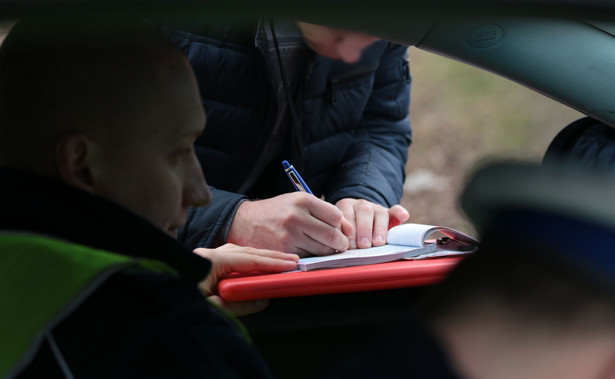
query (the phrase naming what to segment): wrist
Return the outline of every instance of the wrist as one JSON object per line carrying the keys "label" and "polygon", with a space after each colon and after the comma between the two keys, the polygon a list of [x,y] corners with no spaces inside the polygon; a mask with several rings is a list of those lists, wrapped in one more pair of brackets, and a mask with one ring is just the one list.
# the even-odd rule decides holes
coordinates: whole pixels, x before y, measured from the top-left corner
{"label": "wrist", "polygon": [[251,224],[245,215],[249,214],[249,209],[253,203],[248,200],[242,200],[237,207],[230,221],[226,235],[225,242],[241,246],[246,246],[245,241],[249,241],[251,237]]}

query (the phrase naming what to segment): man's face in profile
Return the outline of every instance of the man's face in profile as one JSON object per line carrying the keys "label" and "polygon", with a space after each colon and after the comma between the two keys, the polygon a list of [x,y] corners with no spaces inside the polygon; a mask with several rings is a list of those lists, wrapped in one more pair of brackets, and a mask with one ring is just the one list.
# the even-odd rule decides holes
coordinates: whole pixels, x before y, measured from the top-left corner
{"label": "man's face in profile", "polygon": [[67,15],[56,20],[33,18],[18,22],[3,43],[0,70],[3,92],[0,132],[11,137],[6,156],[1,158],[5,165],[56,177],[69,185],[112,201],[150,222],[173,237],[177,228],[184,224],[188,207],[208,204],[211,196],[193,149],[193,143],[205,126],[205,117],[193,71],[186,57],[166,39],[136,18],[118,20],[117,25],[110,27],[107,18],[77,19]]}
{"label": "man's face in profile", "polygon": [[305,41],[309,47],[317,53],[324,56],[335,60],[339,59],[347,63],[355,63],[360,59],[362,51],[371,44],[378,40],[378,38],[356,32],[334,29],[319,25],[297,22],[297,25],[301,32]]}
{"label": "man's face in profile", "polygon": [[176,229],[185,223],[187,209],[191,206],[202,206],[210,201],[211,196],[194,151],[194,141],[202,133],[205,123],[205,116],[194,77],[188,62],[174,56],[181,64],[175,63],[169,67],[162,67],[152,80],[157,80],[152,91],[151,83],[143,87],[149,90],[133,94],[139,97],[131,112],[142,113],[143,117],[136,117],[140,122],[125,126],[131,130],[121,134],[124,141],[106,141],[106,146],[101,150],[99,163],[101,183],[96,192],[100,195],[116,202],[151,222],[171,236],[176,237]]}

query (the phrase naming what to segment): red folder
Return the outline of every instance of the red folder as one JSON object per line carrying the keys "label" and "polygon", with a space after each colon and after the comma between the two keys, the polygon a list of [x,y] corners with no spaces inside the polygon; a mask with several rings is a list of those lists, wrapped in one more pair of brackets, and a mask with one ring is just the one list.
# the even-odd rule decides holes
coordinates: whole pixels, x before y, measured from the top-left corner
{"label": "red folder", "polygon": [[302,271],[270,274],[232,275],[220,280],[218,284],[219,295],[224,299],[230,301],[236,301],[339,293],[369,291],[427,285],[432,284],[442,279],[455,265],[462,257],[458,256],[434,259],[399,261],[379,264],[309,271]]}

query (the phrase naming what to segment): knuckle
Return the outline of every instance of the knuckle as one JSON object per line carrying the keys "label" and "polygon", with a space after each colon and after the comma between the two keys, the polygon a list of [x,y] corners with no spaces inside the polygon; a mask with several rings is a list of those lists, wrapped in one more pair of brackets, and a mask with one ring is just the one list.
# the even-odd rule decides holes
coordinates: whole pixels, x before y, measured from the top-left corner
{"label": "knuckle", "polygon": [[382,206],[379,205],[374,207],[374,213],[378,215],[388,215],[388,209]]}
{"label": "knuckle", "polygon": [[334,222],[339,224],[344,216],[343,212],[339,209],[335,207],[334,207],[332,211],[332,217]]}
{"label": "knuckle", "polygon": [[364,200],[361,200],[356,206],[357,211],[362,213],[364,212],[368,212],[372,211],[372,205],[368,202]]}
{"label": "knuckle", "polygon": [[353,207],[354,206],[354,202],[350,199],[343,199],[335,203],[335,206],[341,209],[351,210]]}
{"label": "knuckle", "polygon": [[337,246],[340,241],[340,231],[337,229],[333,229],[328,233],[327,240],[327,245],[330,246]]}
{"label": "knuckle", "polygon": [[297,191],[296,193],[295,191],[295,199],[296,203],[303,205],[310,204],[315,200],[316,200],[316,197],[304,192]]}
{"label": "knuckle", "polygon": [[291,229],[294,225],[298,224],[300,220],[300,215],[296,212],[287,212],[286,214],[282,216],[281,224],[285,231],[287,231]]}

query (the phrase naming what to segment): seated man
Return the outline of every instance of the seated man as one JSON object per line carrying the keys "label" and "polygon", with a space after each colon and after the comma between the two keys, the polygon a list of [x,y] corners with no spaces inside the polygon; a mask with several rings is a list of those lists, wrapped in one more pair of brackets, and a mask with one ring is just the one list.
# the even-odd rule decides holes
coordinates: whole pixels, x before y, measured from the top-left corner
{"label": "seated man", "polygon": [[193,73],[185,57],[165,39],[136,24],[113,30],[107,25],[121,25],[119,19],[54,20],[20,21],[0,48],[0,269],[0,377],[269,377],[269,373],[258,353],[250,345],[235,321],[205,299],[197,286],[207,295],[212,295],[217,276],[232,271],[278,271],[294,269],[298,256],[278,252],[227,246],[224,255],[215,250],[198,250],[198,254],[214,257],[214,263],[182,248],[176,241],[176,229],[183,225],[188,207],[206,205],[211,198],[192,146],[206,123]]}
{"label": "seated man", "polygon": [[350,377],[401,377],[424,378],[615,378],[615,256],[612,246],[615,235],[615,178],[608,175],[565,169],[543,169],[536,166],[509,165],[492,167],[481,171],[471,180],[462,197],[462,206],[483,236],[480,250],[462,261],[432,295],[422,314],[425,327],[419,327],[417,320],[400,325],[394,330],[403,337],[394,344],[389,341],[379,341],[382,348],[357,357],[341,371]]}

